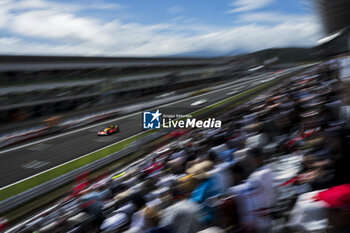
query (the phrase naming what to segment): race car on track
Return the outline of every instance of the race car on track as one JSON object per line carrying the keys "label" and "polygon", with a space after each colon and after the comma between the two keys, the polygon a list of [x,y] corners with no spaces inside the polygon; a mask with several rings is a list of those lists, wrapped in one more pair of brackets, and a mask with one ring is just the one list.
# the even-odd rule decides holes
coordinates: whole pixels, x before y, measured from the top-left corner
{"label": "race car on track", "polygon": [[119,132],[119,126],[117,125],[112,125],[108,127],[103,130],[97,132],[99,133],[96,133],[100,136],[105,136],[110,135],[114,133]]}

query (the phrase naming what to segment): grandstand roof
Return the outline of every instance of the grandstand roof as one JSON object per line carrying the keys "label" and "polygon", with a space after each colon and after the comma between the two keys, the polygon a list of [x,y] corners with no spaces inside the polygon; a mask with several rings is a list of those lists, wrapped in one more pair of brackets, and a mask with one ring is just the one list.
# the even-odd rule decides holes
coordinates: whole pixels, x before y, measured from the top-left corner
{"label": "grandstand roof", "polygon": [[100,69],[132,67],[167,66],[196,65],[210,65],[225,62],[223,59],[205,58],[120,58],[98,57],[87,57],[41,56],[0,56],[0,72],[13,71],[30,71],[53,70],[85,69]]}
{"label": "grandstand roof", "polygon": [[320,14],[325,30],[326,34],[332,34],[336,33],[341,30],[348,27],[350,24],[350,1],[348,0],[313,0],[316,5]]}

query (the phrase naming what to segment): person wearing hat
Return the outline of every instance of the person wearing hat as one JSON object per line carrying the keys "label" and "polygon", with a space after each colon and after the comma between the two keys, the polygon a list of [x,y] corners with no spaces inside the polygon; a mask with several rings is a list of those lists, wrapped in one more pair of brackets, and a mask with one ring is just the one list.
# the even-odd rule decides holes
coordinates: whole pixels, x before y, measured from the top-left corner
{"label": "person wearing hat", "polygon": [[204,206],[203,210],[206,214],[199,220],[203,223],[207,224],[211,224],[214,220],[213,212],[209,207],[204,204],[207,199],[216,195],[220,194],[220,188],[212,170],[214,167],[214,163],[209,160],[205,160],[201,162],[196,164],[195,164],[186,171],[187,174],[191,175],[195,184],[195,188],[191,194],[190,199],[195,202]]}

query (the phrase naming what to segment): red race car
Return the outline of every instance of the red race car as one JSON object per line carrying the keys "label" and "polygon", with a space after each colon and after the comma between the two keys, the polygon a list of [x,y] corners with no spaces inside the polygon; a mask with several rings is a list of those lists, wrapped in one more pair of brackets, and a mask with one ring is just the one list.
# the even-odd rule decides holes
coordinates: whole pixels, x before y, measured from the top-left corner
{"label": "red race car", "polygon": [[119,132],[119,126],[117,125],[111,125],[111,126],[104,129],[105,130],[98,131],[97,135],[100,136],[105,136],[110,135],[114,133]]}

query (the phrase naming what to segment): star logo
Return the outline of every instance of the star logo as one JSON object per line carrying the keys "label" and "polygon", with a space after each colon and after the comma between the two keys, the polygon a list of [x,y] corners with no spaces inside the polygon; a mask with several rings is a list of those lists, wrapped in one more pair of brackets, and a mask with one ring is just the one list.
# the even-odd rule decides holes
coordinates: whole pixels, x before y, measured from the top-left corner
{"label": "star logo", "polygon": [[160,129],[161,127],[161,119],[162,113],[159,112],[159,108],[157,111],[147,112],[143,112],[143,129]]}
{"label": "star logo", "polygon": [[153,117],[151,121],[152,122],[155,120],[159,121],[159,117],[163,114],[161,113],[159,113],[159,109],[158,108],[156,112],[151,114]]}

